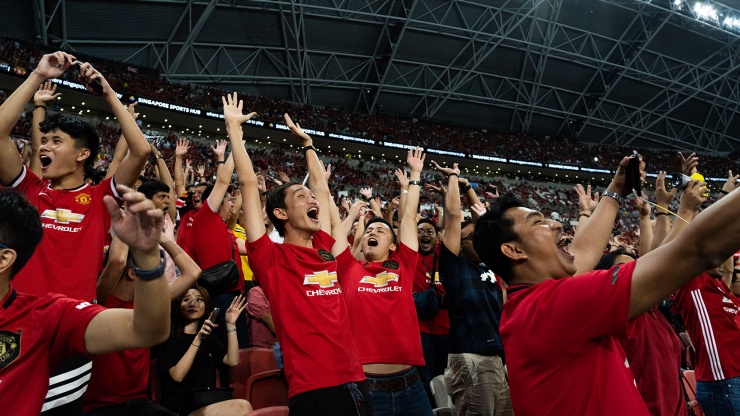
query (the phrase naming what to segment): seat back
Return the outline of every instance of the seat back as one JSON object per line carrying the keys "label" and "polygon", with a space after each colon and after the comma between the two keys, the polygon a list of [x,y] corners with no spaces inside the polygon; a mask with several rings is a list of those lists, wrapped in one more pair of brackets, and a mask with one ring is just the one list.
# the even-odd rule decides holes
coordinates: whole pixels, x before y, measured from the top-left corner
{"label": "seat back", "polygon": [[436,403],[436,408],[453,408],[453,404],[451,398],[447,392],[445,384],[443,375],[438,375],[431,380],[430,384],[430,388],[433,396]]}
{"label": "seat back", "polygon": [[261,373],[272,370],[276,370],[278,369],[273,350],[266,348],[253,348],[250,354],[250,368],[251,372],[250,375]]}
{"label": "seat back", "polygon": [[687,332],[679,332],[679,335],[683,349],[685,350],[685,354],[683,358],[686,366],[690,368],[694,368],[695,356],[695,348]]}
{"label": "seat back", "polygon": [[683,385],[687,394],[689,402],[694,405],[694,411],[697,416],[702,416],[704,415],[701,409],[696,400],[696,383],[695,374],[694,370],[682,370],[682,377]]}
{"label": "seat back", "polygon": [[289,416],[289,408],[286,406],[272,406],[252,411],[245,416]]}
{"label": "seat back", "polygon": [[282,370],[271,370],[262,373],[254,374],[248,380],[246,389],[247,399],[255,410],[275,406],[288,406],[288,388],[286,384]]}
{"label": "seat back", "polygon": [[234,387],[234,398],[241,399],[246,399],[246,385],[247,381],[251,375],[251,366],[250,355],[254,348],[245,348],[239,350],[239,365],[229,368],[230,384],[233,389]]}

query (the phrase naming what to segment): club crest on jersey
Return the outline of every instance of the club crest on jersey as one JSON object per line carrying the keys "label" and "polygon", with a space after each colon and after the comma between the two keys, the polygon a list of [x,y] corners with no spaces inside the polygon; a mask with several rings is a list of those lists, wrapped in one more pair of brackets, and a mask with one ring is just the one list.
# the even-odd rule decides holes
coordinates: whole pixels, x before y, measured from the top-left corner
{"label": "club crest on jersey", "polygon": [[0,330],[0,371],[11,364],[20,356],[21,348],[21,335],[22,331],[18,331],[17,333],[5,330]]}
{"label": "club crest on jersey", "polygon": [[317,285],[321,288],[332,288],[337,281],[337,272],[320,271],[312,274],[308,274],[304,276],[304,285]]}
{"label": "club crest on jersey", "polygon": [[394,270],[398,270],[399,269],[399,265],[396,261],[392,260],[388,260],[383,263],[382,267],[388,269]]}
{"label": "club crest on jersey", "polygon": [[81,193],[75,196],[75,200],[78,204],[83,205],[87,205],[91,203],[92,201],[91,195],[86,193]]}
{"label": "club crest on jersey", "polygon": [[67,209],[57,208],[56,210],[46,209],[41,215],[42,218],[53,219],[55,222],[60,224],[79,223],[84,219],[85,215],[72,212],[72,211]]}
{"label": "club crest on jersey", "polygon": [[319,255],[323,260],[328,261],[334,261],[335,259],[335,257],[328,251],[324,249],[319,249],[318,252]]}
{"label": "club crest on jersey", "polygon": [[388,282],[393,281],[398,282],[399,275],[393,273],[384,271],[380,273],[373,277],[371,276],[365,276],[361,279],[360,283],[367,283],[372,284],[376,287],[384,287],[388,285]]}

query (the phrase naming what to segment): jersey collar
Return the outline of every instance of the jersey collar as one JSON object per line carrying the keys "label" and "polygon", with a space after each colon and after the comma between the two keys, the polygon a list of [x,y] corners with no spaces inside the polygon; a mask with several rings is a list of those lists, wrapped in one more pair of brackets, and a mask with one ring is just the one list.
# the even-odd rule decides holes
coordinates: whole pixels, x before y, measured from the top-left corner
{"label": "jersey collar", "polygon": [[6,310],[10,307],[16,298],[17,294],[16,290],[12,287],[10,287],[10,291],[9,292],[6,296],[2,304],[2,308]]}

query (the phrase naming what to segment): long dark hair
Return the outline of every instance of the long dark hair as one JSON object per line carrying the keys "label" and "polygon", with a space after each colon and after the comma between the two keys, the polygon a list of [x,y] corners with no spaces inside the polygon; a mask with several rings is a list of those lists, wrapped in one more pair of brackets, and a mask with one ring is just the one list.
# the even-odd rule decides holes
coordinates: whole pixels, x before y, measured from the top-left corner
{"label": "long dark hair", "polygon": [[202,326],[207,318],[210,314],[213,308],[211,298],[207,290],[199,286],[194,286],[184,293],[171,303],[171,337],[178,338],[178,339],[182,338],[186,324],[184,317],[182,315],[180,307],[182,300],[189,290],[197,290],[203,298],[205,307],[203,316],[199,319],[198,326],[198,330]]}

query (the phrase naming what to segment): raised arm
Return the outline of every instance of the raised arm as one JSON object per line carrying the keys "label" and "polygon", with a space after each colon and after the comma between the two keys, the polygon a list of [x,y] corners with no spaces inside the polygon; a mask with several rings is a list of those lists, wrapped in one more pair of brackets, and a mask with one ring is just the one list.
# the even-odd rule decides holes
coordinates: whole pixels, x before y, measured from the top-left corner
{"label": "raised arm", "polygon": [[[400,195],[397,202],[390,207],[395,207],[398,211],[398,218],[399,224],[402,219],[402,216],[405,209],[408,194],[409,186],[409,178],[406,170],[398,167],[394,173],[399,183],[400,187]],[[390,210],[388,222],[392,223],[392,210]]]}
{"label": "raised arm", "polygon": [[166,162],[157,148],[151,143],[151,152],[155,157],[157,170],[159,173],[160,181],[167,185],[169,188],[169,196],[170,202],[167,213],[174,224],[177,218],[177,211],[176,202],[178,197],[175,189],[175,185]]}
{"label": "raised arm", "polygon": [[665,181],[666,171],[660,171],[657,176],[656,181],[656,205],[657,203],[655,218],[656,223],[651,247],[651,251],[660,246],[667,235],[671,227],[671,223],[668,211],[668,209],[675,197],[677,191],[675,188],[668,192],[665,186]]}
{"label": "raised arm", "polygon": [[[160,276],[151,280],[136,279],[134,309],[110,309],[97,314],[88,325],[85,335],[85,344],[89,354],[103,354],[116,351],[153,346],[166,340],[169,332],[170,316],[169,291],[166,279]],[[160,256],[159,243],[163,222],[163,212],[154,208],[154,204],[142,194],[122,185],[116,186],[124,201],[123,209],[119,209],[117,201],[111,195],[103,198],[111,218],[111,229],[120,240],[129,246],[135,267],[141,270],[153,270],[160,267],[162,260]]]}
{"label": "raised arm", "polygon": [[173,301],[185,293],[195,284],[201,273],[201,269],[185,251],[162,232],[160,244],[164,250],[168,253],[181,273],[180,275],[169,283],[170,301]]}
{"label": "raised arm", "polygon": [[213,209],[218,210],[228,189],[234,169],[234,165],[233,156],[230,155],[228,159],[224,161],[225,154],[227,143],[226,141],[218,141],[216,147],[210,146],[218,158],[217,167],[217,177],[212,191],[208,198],[208,204]]}
{"label": "raised arm", "polygon": [[238,340],[236,332],[236,322],[239,316],[243,313],[246,306],[246,298],[240,294],[232,300],[230,307],[226,311],[225,316],[225,320],[227,336],[227,354],[223,359],[223,363],[229,366],[237,366],[239,363],[239,351]]}
{"label": "raised arm", "polygon": [[[110,107],[113,114],[121,127],[121,133],[124,137],[130,152],[121,162],[114,175],[115,183],[133,187],[140,174],[150,153],[150,146],[136,122],[133,115],[133,109],[130,110],[120,102],[114,91],[99,71],[95,69],[88,63],[80,64],[80,76],[86,80],[88,85],[95,80],[99,80],[103,89],[103,97]],[[88,90],[94,94],[92,88],[88,86]],[[90,155],[95,158],[98,155]],[[129,107],[136,105],[132,103]]]}
{"label": "raised arm", "polygon": [[646,254],[651,250],[654,233],[652,222],[650,217],[651,211],[650,204],[644,201],[648,198],[643,191],[642,196],[643,200],[639,199],[635,199],[636,208],[639,210],[640,221],[639,232],[639,247],[638,249],[640,257]]}
{"label": "raised arm", "polygon": [[[107,179],[115,175],[121,163],[126,157],[128,153],[128,144],[122,132],[117,141],[112,160],[108,167],[105,178]],[[135,112],[135,108],[136,102],[135,102],[125,108],[135,120],[138,118],[139,114]]]}
{"label": "raised arm", "polygon": [[327,181],[324,176],[324,170],[315,148],[313,144],[312,138],[301,129],[300,125],[294,123],[287,113],[283,116],[286,123],[290,129],[292,134],[299,138],[305,154],[307,163],[309,177],[308,186],[314,193],[319,205],[319,220],[322,231],[331,234],[331,210],[329,209],[331,202],[331,195]]}
{"label": "raised arm", "polygon": [[597,206],[586,223],[579,226],[570,246],[570,252],[575,256],[576,274],[580,274],[593,270],[594,266],[598,263],[609,240],[617,213],[620,205],[616,198],[608,197],[608,193],[620,195],[625,182],[626,174],[626,168],[629,162],[629,157],[624,157],[620,163],[614,178],[609,185],[606,192],[602,195]]}
{"label": "raised arm", "polygon": [[707,199],[704,195],[706,191],[706,183],[693,180],[688,183],[681,196],[679,206],[677,213],[679,218],[675,219],[670,231],[663,241],[662,245],[666,244],[678,237],[693,219],[699,208]]}
{"label": "raised arm", "polygon": [[[632,279],[629,317],[633,318],[646,311],[682,287],[692,279],[708,269],[718,266],[740,249],[740,241],[737,236],[740,235],[740,218],[737,214],[737,207],[740,202],[740,192],[732,192],[702,212],[672,241],[666,243],[637,261]],[[692,193],[696,188],[696,195],[706,194],[706,188],[698,189],[703,186],[701,182],[693,181],[689,185]]]}
{"label": "raised arm", "polygon": [[419,199],[421,187],[420,181],[421,173],[423,169],[425,156],[422,151],[418,146],[416,149],[409,149],[407,156],[407,164],[410,169],[409,183],[409,187],[402,218],[400,219],[399,230],[399,241],[414,251],[418,251],[418,237],[416,215],[418,211]]}
{"label": "raised arm", "polygon": [[442,174],[446,174],[448,178],[448,184],[444,208],[446,219],[442,241],[446,248],[455,255],[459,254],[461,243],[461,228],[462,216],[460,200],[460,184],[459,177],[460,171],[457,164],[453,164],[453,169],[439,167],[437,163],[433,161],[436,168],[441,171],[445,169]]}
{"label": "raised arm", "polygon": [[243,103],[237,100],[237,93],[222,98],[227,133],[231,143],[232,155],[236,169],[242,198],[243,216],[242,224],[245,229],[248,242],[254,242],[266,233],[260,201],[260,192],[258,188],[258,180],[250,158],[242,142],[243,133],[241,125],[256,115],[256,113],[243,114]]}
{"label": "raised arm", "polygon": [[41,146],[41,138],[43,134],[40,129],[40,125],[45,119],[49,104],[59,97],[62,93],[56,93],[57,84],[48,81],[41,85],[34,95],[33,100],[34,104],[32,122],[31,135],[29,169],[35,174],[40,177],[42,176],[41,165],[39,157],[39,150]]}
{"label": "raised arm", "polygon": [[96,289],[96,299],[99,304],[104,304],[117,285],[126,267],[129,250],[128,246],[119,239],[118,237],[114,236],[109,247],[108,254],[108,259],[106,265],[97,282]]}
{"label": "raised arm", "polygon": [[40,85],[46,81],[61,76],[72,64],[75,60],[75,56],[62,52],[44,55],[41,59],[37,67],[29,76],[10,96],[0,107],[0,180],[3,184],[8,185],[19,176],[22,170],[22,162],[18,155],[17,149],[10,137],[10,133],[15,126],[26,105],[34,95]]}
{"label": "raised arm", "polygon": [[174,177],[175,190],[179,198],[182,195],[186,192],[185,179],[183,172],[183,156],[187,154],[189,149],[189,141],[186,139],[178,139],[175,150]]}

